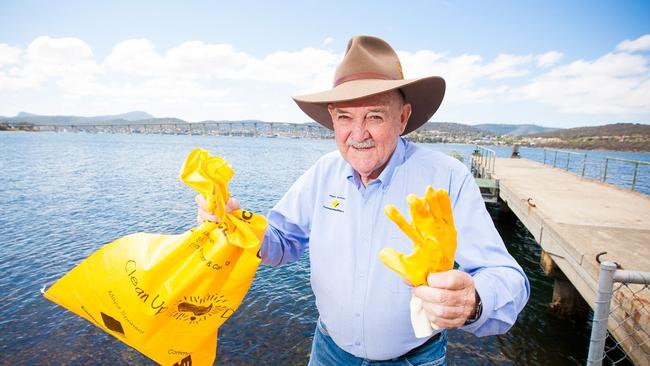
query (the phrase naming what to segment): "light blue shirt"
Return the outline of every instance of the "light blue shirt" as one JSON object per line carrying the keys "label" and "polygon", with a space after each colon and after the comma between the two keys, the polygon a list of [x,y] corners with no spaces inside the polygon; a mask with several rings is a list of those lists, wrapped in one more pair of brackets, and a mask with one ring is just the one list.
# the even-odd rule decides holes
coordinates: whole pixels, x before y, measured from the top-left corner
{"label": "light blue shirt", "polygon": [[310,252],[311,283],[321,320],[338,346],[357,357],[379,360],[395,358],[424,343],[426,338],[416,338],[411,325],[409,305],[412,289],[404,284],[400,276],[388,268],[380,261],[378,252],[383,248],[391,247],[409,255],[413,250],[412,243],[382,211],[386,204],[394,204],[410,222],[410,216],[406,198],[410,192],[423,197],[427,185],[447,190],[450,196],[457,233],[458,246],[455,259],[460,269],[472,275],[483,304],[483,311],[479,321],[461,328],[479,336],[504,333],[512,326],[529,296],[529,283],[521,268],[509,254],[496,230],[472,176],[462,163],[442,153],[414,145],[401,138],[388,163],[378,178],[364,187],[359,176],[337,151],[326,154],[299,178],[268,215],[269,225],[261,250],[263,263],[274,266],[294,261],[308,248]]}

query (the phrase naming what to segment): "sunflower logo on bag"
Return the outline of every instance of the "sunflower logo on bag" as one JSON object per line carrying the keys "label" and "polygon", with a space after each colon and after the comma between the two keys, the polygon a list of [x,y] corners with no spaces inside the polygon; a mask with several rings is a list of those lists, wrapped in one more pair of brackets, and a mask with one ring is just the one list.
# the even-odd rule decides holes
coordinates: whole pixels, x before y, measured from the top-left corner
{"label": "sunflower logo on bag", "polygon": [[227,300],[223,295],[214,294],[202,297],[196,296],[186,296],[179,300],[175,305],[171,316],[177,320],[188,322],[190,324],[198,324],[198,323],[214,316],[218,316],[222,318],[229,318],[234,312],[234,310],[226,306]]}

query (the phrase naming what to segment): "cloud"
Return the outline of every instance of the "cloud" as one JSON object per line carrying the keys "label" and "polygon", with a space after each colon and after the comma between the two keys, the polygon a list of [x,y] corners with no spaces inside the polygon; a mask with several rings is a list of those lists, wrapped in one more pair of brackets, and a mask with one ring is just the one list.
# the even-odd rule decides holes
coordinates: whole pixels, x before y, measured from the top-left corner
{"label": "cloud", "polygon": [[[154,43],[146,39],[128,39],[115,44],[109,54],[101,60],[94,54],[90,45],[78,38],[55,38],[44,36],[35,39],[25,48],[0,44],[0,114],[8,114],[23,110],[36,112],[97,115],[132,109],[145,110],[155,115],[176,116],[190,120],[252,118],[282,121],[302,121],[307,120],[293,104],[288,96],[324,90],[331,87],[334,71],[343,56],[326,48],[334,39],[327,37],[321,46],[290,50],[278,50],[258,57],[227,43],[208,43],[198,40],[184,42],[165,50],[157,49]],[[499,113],[518,103],[534,103],[558,114],[626,116],[647,116],[650,112],[647,97],[650,93],[650,56],[638,51],[650,49],[650,34],[631,41],[623,41],[612,51],[590,60],[580,59],[562,63],[564,56],[559,50],[536,54],[499,54],[491,58],[476,54],[452,54],[448,52],[424,49],[411,52],[398,51],[406,78],[440,75],[447,81],[446,106],[463,110],[491,113],[486,119],[499,120]]]}
{"label": "cloud", "polygon": [[194,78],[212,78],[235,79],[241,78],[242,71],[252,62],[254,62],[254,58],[243,52],[236,51],[232,45],[226,44],[206,44],[200,41],[190,41],[182,44],[169,50],[161,62],[166,64],[166,67],[161,67],[161,69],[174,74]]}
{"label": "cloud", "polygon": [[640,37],[635,40],[626,40],[622,42],[617,46],[617,50],[620,51],[627,52],[646,51],[650,50],[650,34],[647,34]]}
{"label": "cloud", "polygon": [[513,78],[519,78],[528,74],[532,56],[528,55],[520,55],[500,54],[495,59],[486,62],[480,55],[474,55],[466,54],[453,57],[444,52],[438,53],[426,50],[422,50],[414,53],[398,52],[403,65],[406,78],[411,78],[438,75],[443,77],[447,83],[446,102],[458,104],[464,104],[493,102],[504,97],[510,87],[502,81]]}
{"label": "cloud", "polygon": [[102,65],[109,71],[113,71],[131,75],[143,76],[152,75],[156,75],[165,72],[165,64],[163,59],[155,50],[153,43],[146,39],[129,39],[121,42],[114,46],[111,52]]}
{"label": "cloud", "polygon": [[549,72],[549,76],[562,77],[605,76],[620,77],[643,75],[648,72],[648,58],[642,56],[623,53],[608,53],[593,61],[578,60],[566,65],[559,66],[553,69]]}
{"label": "cloud", "polygon": [[562,53],[555,51],[552,51],[536,56],[537,64],[538,66],[543,67],[547,67],[552,66],[559,62],[562,59],[563,55]]}
{"label": "cloud", "polygon": [[270,54],[262,59],[251,62],[243,72],[242,77],[251,80],[261,80],[269,82],[292,84],[298,86],[307,87],[312,86],[314,81],[325,75],[332,77],[335,66],[340,56],[329,51],[313,48],[306,48],[301,50],[292,52],[286,51],[281,51]]}
{"label": "cloud", "polygon": [[215,79],[237,81],[256,81],[291,84],[304,87],[310,85],[319,73],[330,71],[338,58],[336,54],[321,49],[307,48],[296,51],[278,51],[267,55],[262,58],[256,58],[244,52],[238,51],[230,44],[209,44],[199,41],[186,42],[167,51],[164,55],[157,53],[153,44],[145,39],[135,39],[121,42],[115,46],[103,64],[108,70],[138,77],[173,78],[195,80]]}
{"label": "cloud", "polygon": [[9,65],[16,64],[20,62],[20,58],[22,54],[22,50],[18,48],[12,47],[4,43],[0,43],[0,68],[5,65]]}
{"label": "cloud", "polygon": [[94,62],[92,50],[89,45],[77,38],[52,38],[45,36],[33,40],[25,51],[14,49],[13,54],[22,54],[20,62],[16,62],[15,55],[12,63],[16,65],[8,70],[0,63],[0,88],[6,88],[12,90],[40,88],[48,79],[81,78],[91,78],[100,71],[100,67]]}
{"label": "cloud", "polygon": [[499,54],[494,61],[484,67],[484,72],[490,79],[500,79],[520,77],[526,75],[530,72],[526,67],[532,60],[532,56],[528,55],[518,56],[519,55]]}
{"label": "cloud", "polygon": [[536,101],[558,108],[561,112],[574,113],[599,114],[616,114],[620,115],[650,113],[650,105],[647,101],[650,94],[650,73],[648,67],[649,58],[625,53],[609,53],[592,61],[578,60],[568,64],[556,67],[517,90],[518,96],[525,99]]}
{"label": "cloud", "polygon": [[[341,56],[330,51],[316,48],[274,52],[261,57],[255,57],[228,44],[210,44],[199,41],[188,41],[160,53],[148,39],[129,39],[117,43],[105,59],[98,61],[89,45],[77,38],[53,38],[46,36],[33,40],[25,50],[0,44],[0,108],[7,109],[9,101],[1,96],[16,93],[31,105],[44,104],[43,99],[66,101],[68,107],[76,101],[80,109],[96,106],[107,108],[111,105],[122,111],[128,106],[139,110],[149,106],[150,113],[159,114],[156,110],[171,111],[167,113],[181,117],[191,115],[201,119],[229,117],[217,115],[199,115],[200,106],[228,106],[231,111],[240,106],[240,114],[255,112],[242,106],[241,101],[227,97],[232,94],[240,98],[253,95],[252,89],[267,85],[271,88],[286,88],[294,92],[306,92],[329,87],[334,68]],[[284,99],[286,106],[291,103],[287,92]],[[30,109],[29,105],[20,105],[17,110]],[[179,108],[176,112],[170,109],[173,105]],[[258,105],[269,97],[261,97]],[[112,112],[105,110],[97,113]],[[260,116],[243,116],[247,118]]]}

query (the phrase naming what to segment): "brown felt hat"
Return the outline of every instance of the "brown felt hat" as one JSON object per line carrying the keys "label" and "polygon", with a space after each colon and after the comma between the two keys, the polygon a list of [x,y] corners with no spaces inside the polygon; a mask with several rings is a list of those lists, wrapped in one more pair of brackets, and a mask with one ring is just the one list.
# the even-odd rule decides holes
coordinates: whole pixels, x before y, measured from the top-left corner
{"label": "brown felt hat", "polygon": [[292,97],[298,106],[310,117],[328,129],[333,129],[333,122],[326,106],[331,103],[357,99],[397,89],[401,90],[404,96],[405,102],[412,105],[412,113],[403,134],[414,131],[429,120],[441,104],[445,90],[445,82],[443,78],[436,76],[404,80],[401,64],[396,53],[388,43],[381,39],[370,36],[355,36],[349,41],[345,55],[335,74],[333,88],[323,92]]}

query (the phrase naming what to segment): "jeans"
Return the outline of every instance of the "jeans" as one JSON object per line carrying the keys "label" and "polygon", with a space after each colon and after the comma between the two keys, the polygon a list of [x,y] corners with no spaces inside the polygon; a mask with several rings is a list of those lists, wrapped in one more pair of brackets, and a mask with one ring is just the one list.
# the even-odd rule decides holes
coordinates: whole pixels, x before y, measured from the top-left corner
{"label": "jeans", "polygon": [[319,320],[315,331],[310,358],[308,366],[335,366],[339,365],[352,366],[446,366],[445,360],[447,340],[447,332],[444,330],[422,345],[397,358],[383,361],[375,361],[357,357],[348,353],[336,345],[320,322]]}

